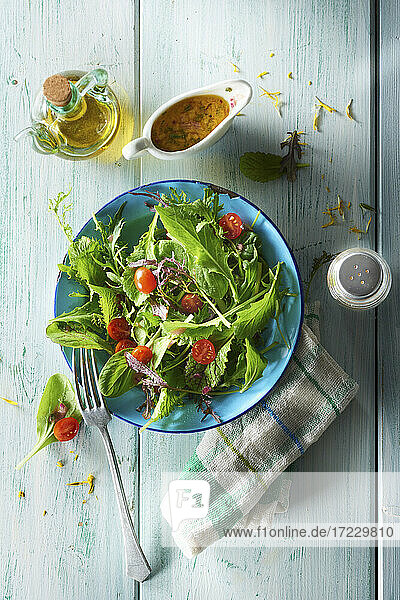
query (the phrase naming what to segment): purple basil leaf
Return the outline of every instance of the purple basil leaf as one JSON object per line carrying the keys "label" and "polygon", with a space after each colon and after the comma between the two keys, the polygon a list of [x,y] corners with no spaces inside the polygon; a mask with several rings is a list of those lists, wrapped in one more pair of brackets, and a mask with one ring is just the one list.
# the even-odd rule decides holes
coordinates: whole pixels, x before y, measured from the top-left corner
{"label": "purple basil leaf", "polygon": [[202,398],[198,403],[197,407],[197,411],[202,411],[204,415],[202,419],[201,418],[201,422],[204,421],[207,416],[210,415],[217,421],[215,422],[221,423],[221,419],[218,414],[216,414],[211,405],[211,400],[210,400],[203,397]]}
{"label": "purple basil leaf", "polygon": [[145,206],[149,208],[150,212],[155,213],[156,211],[155,204],[151,204],[150,202],[146,201],[144,202]]}
{"label": "purple basil leaf", "polygon": [[131,353],[127,352],[126,351],[125,356],[127,364],[134,372],[146,375],[147,378],[142,380],[140,384],[147,386],[151,385],[158,387],[169,387],[166,381],[163,380],[156,372],[145,365],[145,364],[133,357]]}
{"label": "purple basil leaf", "polygon": [[133,268],[135,268],[147,265],[157,265],[157,261],[153,259],[141,259],[131,263],[128,263],[128,267]]}
{"label": "purple basil leaf", "polygon": [[57,422],[65,417],[68,411],[68,409],[66,405],[62,403],[59,404],[59,405],[53,412],[49,417],[49,422],[53,423]]}
{"label": "purple basil leaf", "polygon": [[166,321],[168,314],[169,309],[168,307],[164,305],[151,300],[150,299],[151,309],[153,314],[160,317],[162,321]]}
{"label": "purple basil leaf", "polygon": [[[158,284],[160,287],[163,286],[169,277],[174,274],[183,275],[187,277],[189,276],[186,270],[184,264],[179,263],[173,256],[170,258],[167,257],[162,259],[158,265],[157,269],[154,270],[154,274],[158,280]],[[175,267],[169,265],[168,267],[167,263],[172,263]]]}

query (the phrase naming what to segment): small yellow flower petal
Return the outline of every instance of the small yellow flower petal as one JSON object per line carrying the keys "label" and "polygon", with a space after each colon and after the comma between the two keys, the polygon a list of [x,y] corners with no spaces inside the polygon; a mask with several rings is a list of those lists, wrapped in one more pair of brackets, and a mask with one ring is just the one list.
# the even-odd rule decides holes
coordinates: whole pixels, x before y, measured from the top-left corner
{"label": "small yellow flower petal", "polygon": [[315,96],[316,99],[320,107],[325,109],[326,110],[331,113],[333,112],[337,112],[337,110],[323,102],[317,97]]}
{"label": "small yellow flower petal", "polygon": [[354,119],[351,113],[351,109],[353,100],[352,98],[347,105],[345,110],[346,114],[346,115],[350,120],[354,120]]}
{"label": "small yellow flower petal", "polygon": [[9,404],[18,406],[18,403],[16,401],[7,399],[3,397],[0,397],[2,400]]}

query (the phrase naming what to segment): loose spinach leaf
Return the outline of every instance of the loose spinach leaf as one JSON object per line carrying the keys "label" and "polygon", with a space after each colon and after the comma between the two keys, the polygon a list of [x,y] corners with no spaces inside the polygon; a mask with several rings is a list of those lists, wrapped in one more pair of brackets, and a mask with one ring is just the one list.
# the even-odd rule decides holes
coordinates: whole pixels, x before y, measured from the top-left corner
{"label": "loose spinach leaf", "polygon": [[204,226],[200,231],[196,231],[196,223],[189,219],[182,220],[178,205],[168,207],[157,206],[156,210],[160,217],[170,236],[183,246],[187,253],[190,261],[190,266],[198,265],[209,272],[215,273],[227,280],[232,292],[234,299],[238,301],[238,291],[231,270],[228,265],[227,254],[224,248],[223,243],[214,233],[213,229],[208,225]]}
{"label": "loose spinach leaf", "polygon": [[261,377],[268,363],[268,362],[254,347],[248,339],[245,340],[246,348],[246,359],[247,367],[246,369],[244,383],[240,391],[241,393],[247,390],[255,381]]}
{"label": "loose spinach leaf", "polygon": [[46,334],[53,342],[66,347],[104,350],[113,355],[113,348],[111,344],[107,342],[96,333],[93,331],[87,329],[80,331],[74,330],[67,327],[62,323],[56,322],[51,322],[46,329]]}
{"label": "loose spinach leaf", "polygon": [[167,416],[178,406],[182,406],[183,404],[182,395],[178,392],[169,388],[162,388],[159,397],[158,401],[155,407],[151,418],[145,425],[140,428],[139,433],[142,433],[148,426],[162,418]]}
{"label": "loose spinach leaf", "polygon": [[34,447],[16,467],[17,471],[35,454],[48,445],[58,441],[54,434],[54,422],[51,422],[50,417],[61,403],[65,405],[67,409],[65,417],[74,417],[80,422],[82,418],[76,403],[75,393],[71,384],[65,375],[59,374],[54,374],[49,378],[39,404],[37,416],[37,441]]}
{"label": "loose spinach leaf", "polygon": [[110,357],[104,366],[99,376],[99,384],[101,393],[107,397],[117,397],[125,393],[134,387],[137,383],[138,379],[136,374],[128,366],[125,357],[126,350],[123,350]]}

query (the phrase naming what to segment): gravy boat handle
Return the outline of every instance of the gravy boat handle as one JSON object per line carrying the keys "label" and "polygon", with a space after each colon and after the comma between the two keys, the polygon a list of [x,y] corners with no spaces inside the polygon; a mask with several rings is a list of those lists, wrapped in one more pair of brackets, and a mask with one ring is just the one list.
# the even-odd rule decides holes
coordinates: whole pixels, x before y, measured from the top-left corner
{"label": "gravy boat handle", "polygon": [[145,154],[150,144],[148,139],[144,137],[140,137],[133,140],[124,146],[122,150],[122,153],[125,159],[130,160],[137,158]]}

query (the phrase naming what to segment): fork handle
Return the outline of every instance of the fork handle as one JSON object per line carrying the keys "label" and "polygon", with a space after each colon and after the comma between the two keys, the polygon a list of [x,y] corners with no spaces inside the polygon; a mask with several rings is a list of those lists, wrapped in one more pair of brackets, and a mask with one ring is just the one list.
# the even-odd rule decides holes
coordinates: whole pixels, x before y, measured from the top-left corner
{"label": "fork handle", "polygon": [[107,427],[100,429],[104,443],[110,467],[115,491],[118,503],[124,540],[126,564],[126,574],[137,581],[142,582],[147,578],[151,571],[150,567],[139,543],[134,527],[131,515],[129,509],[116,456]]}

